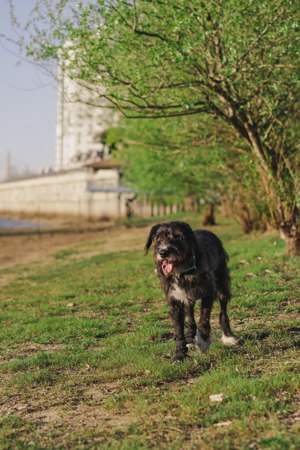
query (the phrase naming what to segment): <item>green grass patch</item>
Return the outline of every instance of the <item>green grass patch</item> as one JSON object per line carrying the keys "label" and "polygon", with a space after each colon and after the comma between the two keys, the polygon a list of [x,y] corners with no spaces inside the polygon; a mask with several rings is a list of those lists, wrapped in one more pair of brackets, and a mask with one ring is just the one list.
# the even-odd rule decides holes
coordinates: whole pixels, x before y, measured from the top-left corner
{"label": "green grass patch", "polygon": [[[156,276],[151,258],[142,256],[148,229],[140,243],[140,250],[103,252],[101,239],[57,252],[54,261],[40,267],[36,264],[8,270],[12,278],[0,295],[1,384],[0,389],[0,449],[22,448],[43,449],[53,448],[168,449],[196,448],[207,449],[299,449],[299,420],[297,399],[299,385],[297,352],[299,348],[299,260],[285,258],[283,243],[274,237],[260,234],[243,236],[235,224],[225,222],[212,230],[220,236],[230,257],[233,293],[230,310],[232,324],[243,345],[236,348],[226,348],[220,342],[218,323],[218,305],[213,309],[213,342],[208,354],[200,355],[196,351],[182,364],[171,365],[170,357],[174,349],[166,304]],[[85,248],[100,249],[95,256],[85,257]],[[222,393],[221,403],[211,403],[209,396]],[[198,216],[189,216],[188,220],[195,228],[198,224]],[[132,229],[132,241],[136,242],[135,230]],[[187,220],[187,216],[181,215],[180,220]]]}

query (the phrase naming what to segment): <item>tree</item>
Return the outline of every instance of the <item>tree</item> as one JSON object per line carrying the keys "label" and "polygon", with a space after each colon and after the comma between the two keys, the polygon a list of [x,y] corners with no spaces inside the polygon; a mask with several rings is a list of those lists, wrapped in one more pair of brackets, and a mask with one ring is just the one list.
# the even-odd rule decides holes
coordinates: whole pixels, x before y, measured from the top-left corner
{"label": "tree", "polygon": [[120,122],[121,128],[111,128],[108,133],[109,145],[113,144],[117,151],[117,157],[123,159],[125,180],[141,192],[147,193],[151,200],[166,203],[181,203],[188,196],[194,204],[199,204],[199,199],[204,200],[212,205],[226,201],[230,206],[230,215],[239,221],[245,233],[257,229],[265,229],[270,219],[266,213],[266,198],[258,188],[258,175],[254,165],[244,154],[243,142],[235,137],[229,127],[224,127],[220,121],[203,115],[200,122],[196,116],[190,117],[180,117],[154,120],[150,119],[137,119],[133,121],[124,119]]}
{"label": "tree", "polygon": [[203,120],[201,131],[198,122],[189,120],[185,117],[161,119],[155,121],[148,119],[129,121],[125,119],[120,124],[123,130],[121,140],[119,130],[110,129],[109,136],[117,135],[121,148],[118,154],[125,163],[125,180],[142,192],[147,193],[153,200],[158,199],[166,203],[182,203],[188,195],[194,203],[198,203],[200,198],[214,202],[219,200],[222,181],[222,168],[218,163],[220,159],[220,155],[224,149],[218,147],[213,133],[204,128],[207,121]]}
{"label": "tree", "polygon": [[254,161],[259,177],[261,191],[266,194],[269,214],[273,224],[281,230],[287,242],[287,248],[290,255],[300,255],[299,192],[299,77],[299,19],[300,11],[297,3],[290,0],[279,0],[275,3],[256,0],[213,0],[209,2],[182,0],[174,2],[166,0],[135,0],[128,2],[121,0],[103,0],[83,2],[74,8],[72,0],[56,0],[56,10],[50,0],[37,2],[45,8],[48,14],[34,17],[32,32],[26,53],[36,59],[67,58],[69,75],[97,91],[102,98],[108,100],[128,117],[167,117],[188,116],[208,114],[221,118],[224,123],[229,125],[244,142],[244,155]]}

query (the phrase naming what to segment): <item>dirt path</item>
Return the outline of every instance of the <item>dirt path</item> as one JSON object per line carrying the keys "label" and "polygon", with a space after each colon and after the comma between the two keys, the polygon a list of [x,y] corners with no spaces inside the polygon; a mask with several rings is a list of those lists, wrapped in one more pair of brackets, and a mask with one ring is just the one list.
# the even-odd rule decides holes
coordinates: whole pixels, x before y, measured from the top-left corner
{"label": "dirt path", "polygon": [[37,262],[44,263],[50,261],[57,252],[66,249],[77,249],[81,256],[91,256],[97,253],[141,248],[141,253],[143,250],[143,243],[146,238],[147,232],[147,228],[128,228],[121,226],[114,226],[110,225],[98,230],[94,229],[70,232],[70,230],[67,232],[39,234],[0,236],[0,269],[10,269],[17,266]]}

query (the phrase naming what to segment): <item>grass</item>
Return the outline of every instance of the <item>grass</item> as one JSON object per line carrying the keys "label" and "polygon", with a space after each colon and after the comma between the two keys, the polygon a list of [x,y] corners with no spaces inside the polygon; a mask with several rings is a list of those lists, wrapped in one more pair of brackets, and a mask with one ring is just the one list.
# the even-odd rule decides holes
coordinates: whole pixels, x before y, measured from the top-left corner
{"label": "grass", "polygon": [[[142,251],[148,229],[144,229],[138,250],[120,250],[116,247],[104,252],[101,247],[111,239],[109,233],[96,242],[85,242],[53,254],[52,261],[39,267],[35,264],[9,271],[15,275],[0,293],[1,328],[0,409],[0,449],[15,449],[85,448],[134,449],[162,448],[171,449],[299,449],[299,378],[297,374],[297,348],[299,344],[299,260],[284,257],[284,244],[274,236],[260,235],[243,236],[235,224],[225,222],[213,229],[221,237],[230,256],[233,286],[233,299],[230,305],[230,314],[233,327],[243,344],[238,349],[221,346],[218,325],[218,305],[213,309],[213,342],[208,354],[204,355],[193,352],[190,358],[181,364],[172,365],[169,358],[174,348],[166,304],[154,273],[152,257],[143,257]],[[212,403],[208,396],[223,393],[223,402]],[[99,247],[99,254],[86,257],[85,249]],[[198,217],[189,215],[186,220],[197,227]],[[132,227],[132,242],[137,242],[136,229]]]}

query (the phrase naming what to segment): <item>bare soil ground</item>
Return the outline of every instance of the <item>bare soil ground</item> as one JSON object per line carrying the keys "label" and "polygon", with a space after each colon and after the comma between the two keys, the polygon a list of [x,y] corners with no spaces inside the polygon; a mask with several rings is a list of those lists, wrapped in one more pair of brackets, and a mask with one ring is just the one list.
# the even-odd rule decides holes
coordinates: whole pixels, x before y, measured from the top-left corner
{"label": "bare soil ground", "polygon": [[[102,227],[91,227],[73,231],[67,228],[65,234],[62,229],[60,232],[51,231],[48,233],[32,232],[32,234],[15,234],[0,236],[0,269],[9,269],[20,265],[37,262],[41,263],[53,260],[53,256],[58,252],[71,247],[75,249],[80,247],[81,251],[87,242],[88,244],[85,249],[86,256],[91,256],[98,253],[137,249],[140,244],[140,239],[147,234],[144,228],[127,228],[123,226],[114,226],[110,223]],[[2,274],[0,277],[0,283],[4,276],[9,274]],[[132,234],[136,235],[136,239],[132,241]]]}

